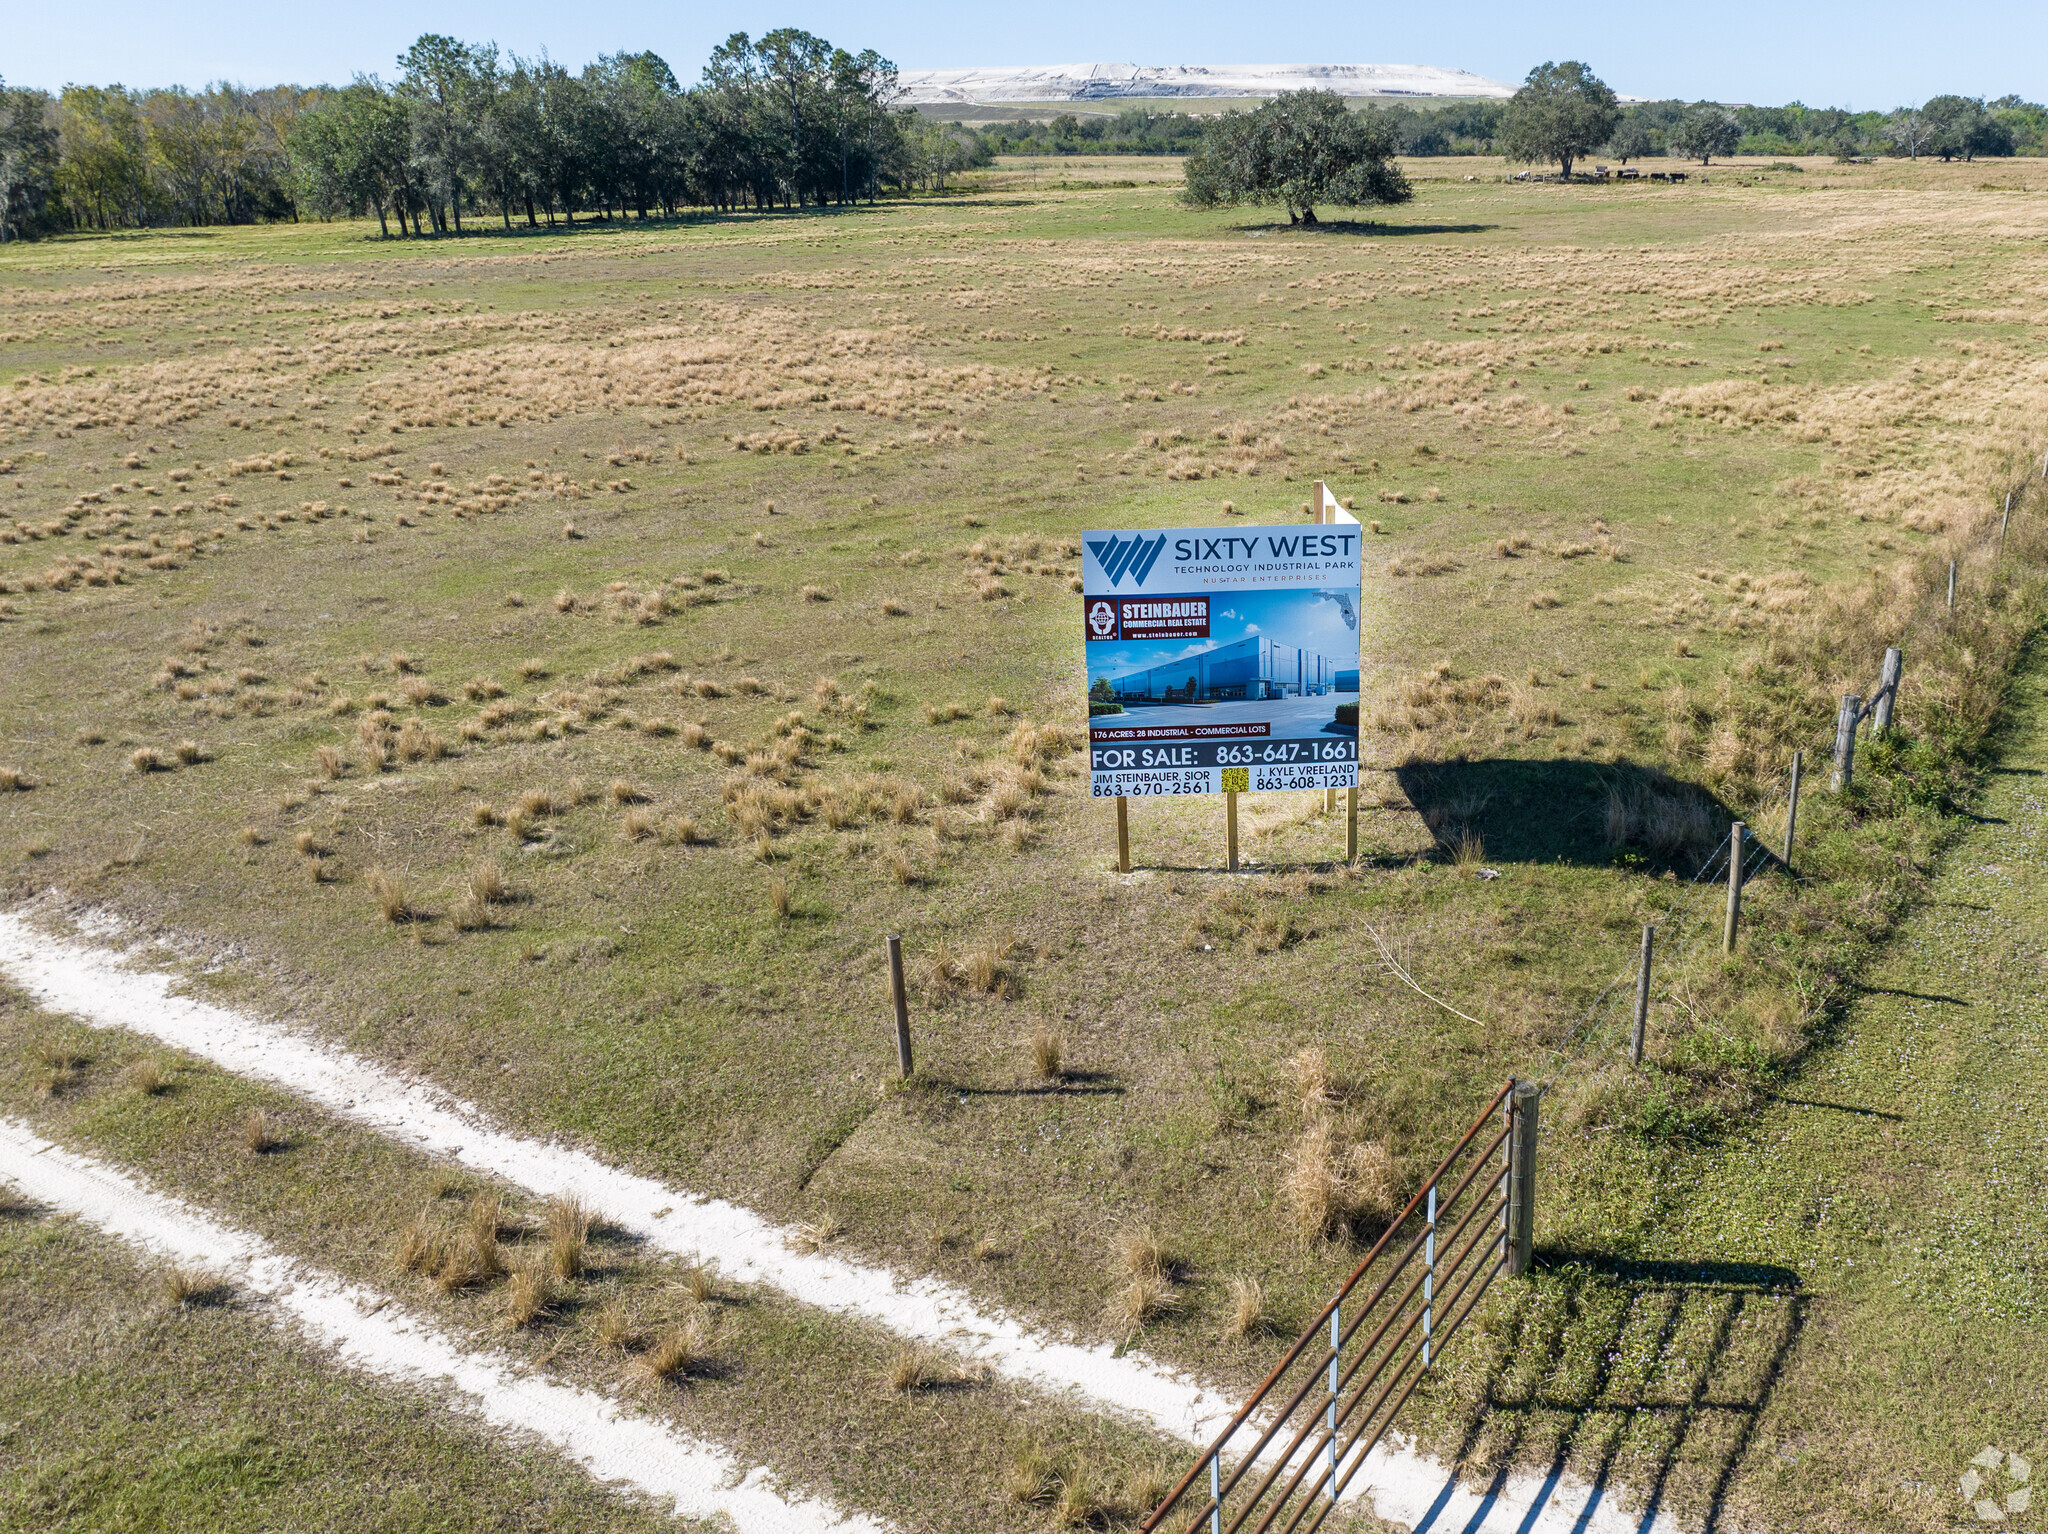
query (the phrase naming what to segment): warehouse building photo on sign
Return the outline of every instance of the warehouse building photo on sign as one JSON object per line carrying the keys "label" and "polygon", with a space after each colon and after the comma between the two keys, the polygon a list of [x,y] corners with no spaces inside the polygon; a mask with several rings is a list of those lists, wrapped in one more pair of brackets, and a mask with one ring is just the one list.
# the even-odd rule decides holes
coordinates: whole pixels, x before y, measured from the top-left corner
{"label": "warehouse building photo on sign", "polygon": [[1356,784],[1359,671],[1359,535],[1355,527],[1186,529],[1141,533],[1090,533],[1084,537],[1083,606],[1093,794],[1119,796],[1350,787]]}

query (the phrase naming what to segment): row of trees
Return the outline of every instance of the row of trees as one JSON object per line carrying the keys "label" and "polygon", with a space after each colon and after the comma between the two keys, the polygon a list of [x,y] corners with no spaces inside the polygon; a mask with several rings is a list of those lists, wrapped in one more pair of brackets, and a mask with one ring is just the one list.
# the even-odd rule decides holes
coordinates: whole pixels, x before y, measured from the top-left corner
{"label": "row of trees", "polygon": [[2048,111],[2012,96],[1993,103],[1949,94],[1887,114],[1852,114],[1836,109],[1727,107],[1711,102],[1661,101],[1622,107],[1614,93],[1581,62],[1538,65],[1503,110],[1500,148],[1509,158],[1526,162],[1555,162],[1568,177],[1575,162],[1600,151],[1624,162],[1661,153],[1709,164],[1713,157],[1739,153],[1832,153],[1844,158],[1869,154],[1966,160],[2015,154],[2023,146],[2048,149]]}
{"label": "row of trees", "polygon": [[1947,160],[2048,153],[2048,109],[2012,95],[1993,101],[1943,94],[1920,105],[1883,113],[1809,108],[1798,102],[1774,108],[1660,101],[1627,107],[1606,149],[1618,158],[1635,158],[1662,153],[1701,160],[1712,154],[1932,157]]}
{"label": "row of trees", "polygon": [[340,88],[245,90],[222,85],[200,92],[69,86],[53,99],[40,91],[0,91],[0,239],[66,229],[243,223],[266,219],[375,214],[386,234],[459,234],[477,216],[531,225],[703,207],[760,209],[872,200],[883,192],[943,189],[949,176],[989,157],[977,136],[899,107],[895,66],[871,50],[852,54],[804,31],[784,27],[756,39],[736,33],[712,53],[697,87],[685,89],[655,53],[618,53],[574,73],[547,58],[527,59],[441,35],[424,35],[398,59],[395,81],[366,77]]}
{"label": "row of trees", "polygon": [[[1933,157],[1959,159],[2011,154],[2048,154],[2048,109],[2013,95],[1989,101],[1950,95],[1897,111],[1853,113],[1839,108],[1724,106],[1715,103],[1669,100],[1612,105],[1613,125],[1606,137],[1574,151],[1573,160],[1601,153],[1622,162],[1655,156],[1700,159],[1733,154]],[[1127,107],[1115,116],[1062,114],[1047,121],[1030,120],[986,126],[980,140],[995,154],[1154,154],[1192,152],[1208,119],[1177,113],[1150,114]],[[1393,136],[1399,154],[1412,156],[1495,155],[1507,153],[1510,124],[1521,114],[1512,102],[1468,98],[1429,106],[1403,103],[1367,106]]]}

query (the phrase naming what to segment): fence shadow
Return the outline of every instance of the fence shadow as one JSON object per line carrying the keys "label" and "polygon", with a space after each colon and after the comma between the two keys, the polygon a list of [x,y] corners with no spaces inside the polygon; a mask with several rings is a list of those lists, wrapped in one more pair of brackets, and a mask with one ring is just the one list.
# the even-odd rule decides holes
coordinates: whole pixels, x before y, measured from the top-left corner
{"label": "fence shadow", "polygon": [[1686,1502],[1703,1506],[1702,1534],[1723,1529],[1726,1498],[1806,1322],[1808,1305],[1797,1272],[1770,1264],[1625,1260],[1571,1250],[1538,1248],[1536,1284],[1500,1334],[1452,1457],[1458,1467],[1488,1465],[1484,1496],[1498,1497],[1512,1471],[1538,1474],[1548,1492],[1569,1476],[1591,1488],[1572,1497],[1590,1509],[1626,1486],[1630,1519],[1647,1532],[1682,1485]]}
{"label": "fence shadow", "polygon": [[1395,780],[1443,847],[1453,848],[1467,831],[1483,843],[1485,862],[1554,863],[1599,867],[1626,860],[1659,871],[1668,867],[1689,874],[1721,848],[1736,813],[1706,790],[1627,760],[1483,758],[1409,763],[1393,769]]}

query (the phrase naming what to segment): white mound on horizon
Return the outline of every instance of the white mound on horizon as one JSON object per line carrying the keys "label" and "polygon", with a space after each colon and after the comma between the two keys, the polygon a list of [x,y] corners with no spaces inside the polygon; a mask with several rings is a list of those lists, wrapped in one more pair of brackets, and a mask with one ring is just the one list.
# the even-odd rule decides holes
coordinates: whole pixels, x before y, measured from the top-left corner
{"label": "white mound on horizon", "polygon": [[1112,99],[1120,97],[1256,97],[1309,88],[1329,89],[1345,96],[1443,96],[1508,98],[1515,88],[1468,71],[1418,65],[1321,65],[1145,66],[1100,63],[1036,66],[903,70],[898,77],[905,104],[922,105]]}

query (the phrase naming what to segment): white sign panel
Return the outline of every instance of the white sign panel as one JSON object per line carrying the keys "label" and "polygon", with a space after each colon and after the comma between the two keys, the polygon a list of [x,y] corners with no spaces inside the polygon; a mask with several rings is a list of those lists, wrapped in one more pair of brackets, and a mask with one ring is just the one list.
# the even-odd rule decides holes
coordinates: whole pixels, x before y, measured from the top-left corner
{"label": "white sign panel", "polygon": [[1347,524],[1088,532],[1083,537],[1083,604],[1092,794],[1099,797],[1356,787],[1357,783],[1361,528]]}

